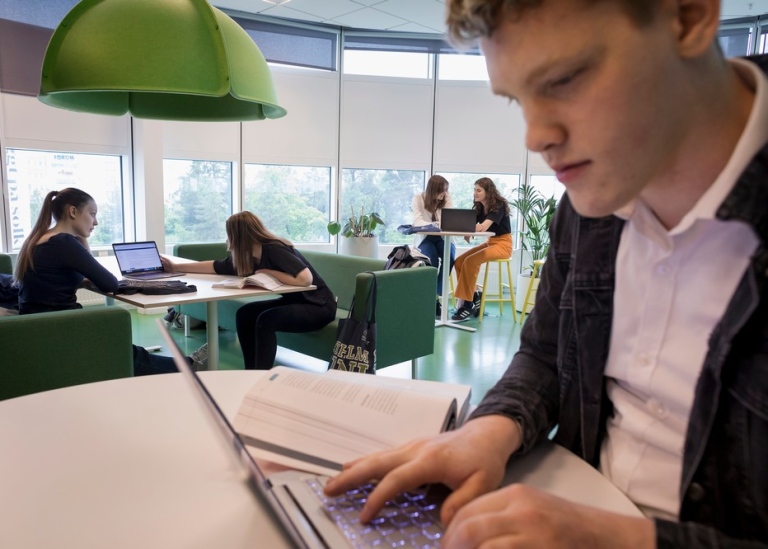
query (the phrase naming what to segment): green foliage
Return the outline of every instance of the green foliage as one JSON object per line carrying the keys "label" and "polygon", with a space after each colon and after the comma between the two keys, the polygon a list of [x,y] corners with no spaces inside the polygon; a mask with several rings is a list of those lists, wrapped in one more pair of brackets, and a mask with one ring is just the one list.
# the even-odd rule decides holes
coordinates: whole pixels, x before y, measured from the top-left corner
{"label": "green foliage", "polygon": [[527,181],[518,189],[516,198],[510,201],[510,205],[518,210],[523,222],[523,227],[521,233],[521,240],[523,249],[530,252],[533,261],[546,258],[550,243],[549,226],[557,206],[557,200],[553,197],[546,198]]}
{"label": "green foliage", "polygon": [[340,234],[346,237],[370,237],[374,236],[373,232],[377,226],[386,224],[377,212],[363,213],[362,207],[359,215],[355,213],[354,207],[350,207],[351,211],[351,215],[343,227],[340,222],[335,221],[328,223],[327,228],[331,235],[335,235]]}

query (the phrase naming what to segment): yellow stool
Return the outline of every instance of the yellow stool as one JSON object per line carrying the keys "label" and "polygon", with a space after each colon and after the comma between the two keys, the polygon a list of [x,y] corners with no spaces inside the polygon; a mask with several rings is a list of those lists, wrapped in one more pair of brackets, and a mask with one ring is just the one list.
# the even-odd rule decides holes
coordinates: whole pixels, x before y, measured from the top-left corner
{"label": "yellow stool", "polygon": [[450,291],[449,295],[451,296],[451,300],[453,305],[453,308],[456,309],[456,299],[454,291],[455,291],[454,278],[454,271],[450,271],[452,272],[449,275]]}
{"label": "yellow stool", "polygon": [[[503,307],[505,302],[511,303],[513,318],[514,322],[517,322],[517,318],[511,264],[511,258],[501,259],[488,261],[485,265],[485,272],[482,287],[483,288],[479,314],[479,321],[482,322],[486,303],[499,303],[499,314],[503,315]],[[498,270],[498,281],[497,292],[493,294],[489,294],[488,289],[488,275],[493,263],[497,264]],[[508,284],[503,283],[503,273],[502,266],[506,266]],[[504,296],[503,291],[506,286],[509,290],[509,297]]]}
{"label": "yellow stool", "polygon": [[533,269],[526,292],[520,316],[521,323],[523,323],[526,317],[528,305],[532,306],[536,303],[530,300],[533,289],[534,283],[541,268],[544,264],[546,260],[535,260],[533,263]]}

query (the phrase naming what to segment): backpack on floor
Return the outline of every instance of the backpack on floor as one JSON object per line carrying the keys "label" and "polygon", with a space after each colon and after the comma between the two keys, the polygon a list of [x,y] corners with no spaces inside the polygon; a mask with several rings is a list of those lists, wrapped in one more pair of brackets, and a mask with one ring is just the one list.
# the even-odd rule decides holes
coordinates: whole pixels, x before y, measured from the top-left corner
{"label": "backpack on floor", "polygon": [[388,260],[385,266],[385,270],[426,266],[432,266],[428,257],[417,249],[407,245],[402,245],[394,248],[388,256]]}

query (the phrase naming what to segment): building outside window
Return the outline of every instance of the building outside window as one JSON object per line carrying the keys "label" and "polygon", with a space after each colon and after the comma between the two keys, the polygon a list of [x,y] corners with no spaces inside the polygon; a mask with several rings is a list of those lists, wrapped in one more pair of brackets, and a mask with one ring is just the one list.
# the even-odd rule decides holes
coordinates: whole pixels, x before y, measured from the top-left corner
{"label": "building outside window", "polygon": [[327,225],[330,220],[331,188],[331,167],[319,167],[277,165],[245,164],[244,208],[256,214],[270,231],[295,243],[330,243],[330,236],[327,230]]}
{"label": "building outside window", "polygon": [[37,219],[46,195],[51,191],[71,187],[85,191],[93,197],[98,207],[97,219],[99,224],[89,240],[92,249],[110,246],[112,242],[123,240],[124,231],[122,187],[122,158],[118,155],[105,155],[8,148],[6,152],[6,162],[10,218],[11,251],[18,252]]}

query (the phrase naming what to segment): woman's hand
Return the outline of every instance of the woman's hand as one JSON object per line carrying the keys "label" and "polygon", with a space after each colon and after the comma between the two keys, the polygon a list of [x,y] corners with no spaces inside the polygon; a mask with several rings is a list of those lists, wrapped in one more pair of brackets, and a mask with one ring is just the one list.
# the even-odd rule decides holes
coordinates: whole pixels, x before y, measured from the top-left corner
{"label": "woman's hand", "polygon": [[517,547],[549,549],[579,547],[594,549],[619,547],[626,548],[655,548],[655,526],[649,519],[624,516],[573,503],[522,484],[514,484],[482,496],[469,503],[456,513],[441,542],[441,547],[498,547],[513,548]]}
{"label": "woman's hand", "polygon": [[162,256],[161,257],[161,262],[165,271],[168,272],[175,272],[179,269],[177,269],[177,264],[171,260],[166,257]]}
{"label": "woman's hand", "polygon": [[444,433],[432,438],[417,440],[393,450],[378,452],[345,465],[343,472],[328,481],[325,488],[326,495],[338,495],[355,486],[375,480],[380,480],[360,513],[361,523],[373,519],[386,502],[401,492],[414,489],[424,484],[441,483],[454,490],[441,508],[441,520],[447,525],[459,509],[475,498],[496,488],[503,478],[507,461],[510,455],[519,448],[521,440],[520,429],[514,421],[502,416],[485,416],[468,422],[458,430]]}

